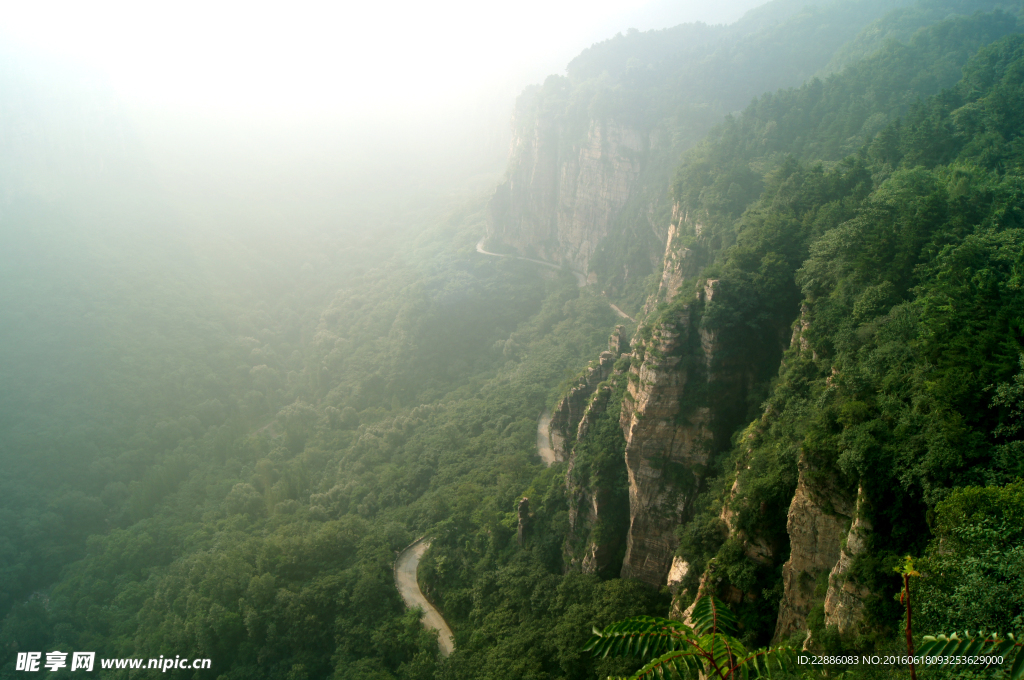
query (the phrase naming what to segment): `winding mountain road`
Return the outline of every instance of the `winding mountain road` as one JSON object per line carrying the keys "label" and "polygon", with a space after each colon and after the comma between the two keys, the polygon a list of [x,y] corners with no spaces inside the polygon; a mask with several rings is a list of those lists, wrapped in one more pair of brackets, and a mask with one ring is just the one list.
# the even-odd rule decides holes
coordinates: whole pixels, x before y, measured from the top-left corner
{"label": "winding mountain road", "polygon": [[548,467],[559,460],[558,453],[560,446],[560,437],[555,433],[550,432],[550,427],[551,415],[550,411],[545,410],[541,415],[538,421],[537,432],[537,448],[538,454]]}
{"label": "winding mountain road", "polygon": [[[483,247],[483,238],[476,244],[476,251],[481,254],[497,257],[508,257],[534,263],[556,271],[562,271],[561,267],[552,263],[541,260],[514,255],[496,253],[487,251]],[[579,288],[587,286],[587,278],[585,274],[574,270],[569,270],[576,277]]]}
{"label": "winding mountain road", "polygon": [[[420,607],[424,612],[422,622],[429,629],[437,630],[439,634],[439,649],[442,655],[448,657],[454,650],[454,638],[451,630],[439,612],[426,598],[418,586],[417,573],[420,560],[430,545],[429,539],[421,538],[409,546],[398,555],[394,567],[395,584],[404,601],[409,608]],[[558,435],[550,432],[551,412],[546,410],[539,417],[537,429],[537,446],[538,454],[548,467],[559,460],[557,451],[560,447]],[[517,256],[490,252],[485,250],[482,239],[476,246],[476,251],[480,254],[497,257],[510,257],[534,263],[556,271],[561,271],[561,267],[545,261]],[[570,270],[575,277],[579,286],[583,287],[587,285],[587,278],[583,273]],[[620,317],[631,321],[635,320],[609,301],[609,307]]]}
{"label": "winding mountain road", "polygon": [[[418,586],[417,571],[420,560],[430,544],[429,539],[421,538],[409,546],[398,555],[394,567],[395,584],[408,608],[420,607],[425,612],[422,621],[427,628],[439,631],[439,648],[442,655],[448,657],[454,650],[454,639],[451,630],[439,612],[426,598]],[[559,459],[556,451],[561,446],[558,435],[550,432],[551,412],[546,410],[539,417],[537,432],[537,446],[538,454],[549,467]]]}
{"label": "winding mountain road", "polygon": [[394,566],[394,574],[396,586],[408,608],[420,607],[425,612],[421,622],[429,629],[437,630],[439,634],[439,648],[442,655],[448,657],[454,650],[454,638],[451,630],[439,612],[426,598],[418,586],[417,571],[420,560],[430,544],[429,539],[421,538],[409,546],[399,554]]}
{"label": "winding mountain road", "polygon": [[[521,260],[537,264],[556,271],[561,271],[562,267],[546,261],[514,255],[496,253],[485,250],[483,246],[484,239],[481,239],[476,245],[476,252],[485,255],[496,257],[507,257]],[[635,319],[624,312],[614,304],[608,301],[608,305],[619,317],[635,323]],[[587,277],[584,273],[573,270],[570,270],[577,280],[578,286],[582,288],[587,285]]]}

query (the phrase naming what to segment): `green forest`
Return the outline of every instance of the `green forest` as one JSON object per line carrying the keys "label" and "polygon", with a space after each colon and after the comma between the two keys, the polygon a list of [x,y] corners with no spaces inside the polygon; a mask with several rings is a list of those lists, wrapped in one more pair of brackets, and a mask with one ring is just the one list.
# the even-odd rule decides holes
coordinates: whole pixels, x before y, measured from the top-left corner
{"label": "green forest", "polygon": [[[771,592],[778,601],[779,565],[752,562],[734,541],[724,540],[718,518],[724,493],[738,477],[743,493],[731,502],[743,531],[778,545],[786,540],[786,512],[800,471],[841,486],[863,489],[874,528],[870,552],[855,562],[851,577],[871,591],[864,630],[848,640],[828,634],[819,611],[810,626],[822,643],[840,650],[883,644],[901,610],[886,591],[899,589],[894,569],[906,553],[953,566],[965,583],[938,597],[934,580],[922,579],[919,621],[931,630],[1016,630],[1022,623],[1019,597],[1012,596],[976,614],[978,592],[1020,591],[1015,556],[1022,538],[1010,519],[1019,509],[994,499],[1012,499],[1023,471],[1019,440],[1022,323],[1020,142],[1016,126],[1023,44],[1011,17],[996,14],[947,21],[903,46],[895,45],[827,81],[761,99],[723,127],[682,165],[673,191],[708,220],[702,246],[720,251],[705,275],[720,280],[724,298],[701,321],[735,335],[735,347],[766,345],[800,313],[807,330],[785,352],[778,375],[764,375],[768,397],[736,440],[744,443],[721,455],[718,487],[707,490],[694,522],[683,530],[681,550],[698,564],[715,560],[727,581],[743,590],[764,589],[764,601],[744,607],[752,626],[767,641],[774,627]],[[913,90],[913,80],[941,87],[942,74],[907,75],[915,61],[930,68],[989,41],[965,63],[960,79],[928,99]],[[873,116],[881,128],[852,155],[842,157],[842,144],[863,131]],[[745,188],[757,198],[740,209],[727,195]],[[775,166],[761,178],[748,172],[752,162]],[[998,540],[982,540],[978,532],[994,532]]]}
{"label": "green forest", "polygon": [[[719,597],[742,644],[842,657],[907,653],[901,567],[912,557],[913,637],[961,632],[1024,636],[1024,16],[1020,5],[926,0],[918,3],[770,4],[751,13],[731,31],[697,24],[620,36],[581,53],[566,71],[522,95],[536,111],[557,110],[570,140],[592,120],[616,120],[669,134],[638,180],[631,204],[591,261],[591,284],[581,285],[572,271],[475,251],[487,229],[489,195],[389,200],[332,230],[297,228],[286,233],[204,232],[134,168],[55,198],[3,193],[0,223],[0,678],[78,676],[70,667],[30,674],[15,666],[19,652],[94,651],[99,659],[183,654],[213,660],[209,670],[171,669],[167,677],[204,679],[575,680],[628,676],[644,665],[640,654],[602,657],[584,650],[594,631],[636,615],[677,618],[703,596]],[[696,477],[665,464],[660,477],[693,493],[670,549],[688,568],[680,579],[658,585],[619,576],[636,496],[620,414],[658,356],[653,342],[694,328],[715,341],[681,346],[678,366],[707,379],[705,387],[680,396],[674,424],[708,409],[713,436]],[[631,339],[604,382],[608,405],[550,467],[538,455],[538,417],[558,406],[593,367],[619,323]],[[844,565],[794,574],[795,497],[841,528]],[[417,572],[420,587],[454,632],[455,651],[448,657],[394,585],[396,555],[421,536],[432,541]],[[835,664],[775,670],[772,678],[910,678],[906,665]],[[665,240],[636,226],[650,213],[678,228],[668,246],[696,262],[673,297],[663,284]],[[916,669],[920,678],[1010,678],[1008,665]],[[601,500],[600,520],[583,535],[578,531],[581,489]],[[585,541],[607,547],[611,567],[580,569]],[[800,591],[805,625],[784,628],[779,615]],[[155,672],[95,668],[96,677],[137,678]],[[852,593],[839,610],[828,593]]]}

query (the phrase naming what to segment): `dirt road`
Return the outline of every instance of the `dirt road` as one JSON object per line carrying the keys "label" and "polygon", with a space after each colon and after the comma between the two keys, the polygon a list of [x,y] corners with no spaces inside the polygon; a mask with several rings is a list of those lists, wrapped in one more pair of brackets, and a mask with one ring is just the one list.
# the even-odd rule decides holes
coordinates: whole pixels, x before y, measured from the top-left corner
{"label": "dirt road", "polygon": [[439,646],[441,654],[447,657],[454,651],[454,640],[451,630],[439,612],[425,597],[418,586],[417,577],[417,569],[421,558],[431,543],[428,539],[420,539],[405,549],[397,558],[394,569],[395,581],[397,588],[409,608],[420,607],[425,612],[422,621],[427,628],[439,631]]}
{"label": "dirt road", "polygon": [[[502,254],[486,251],[483,247],[483,239],[476,246],[476,251],[481,254],[497,257],[509,257],[534,263],[556,271],[562,271],[561,267],[552,263],[540,260],[513,255]],[[585,274],[573,270],[569,270],[576,278],[579,287],[585,287],[587,284],[587,278]]]}
{"label": "dirt road", "polygon": [[550,411],[545,410],[541,415],[538,421],[537,432],[537,446],[538,454],[549,468],[559,457],[556,450],[558,442],[552,440],[558,437],[556,434],[549,435],[551,416]]}

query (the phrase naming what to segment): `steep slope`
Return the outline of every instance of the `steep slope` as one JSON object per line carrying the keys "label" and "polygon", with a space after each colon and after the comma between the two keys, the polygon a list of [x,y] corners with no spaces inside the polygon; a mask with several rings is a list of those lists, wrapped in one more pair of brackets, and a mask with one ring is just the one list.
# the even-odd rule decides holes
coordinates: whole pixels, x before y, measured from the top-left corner
{"label": "steep slope", "polygon": [[1022,347],[1019,286],[1021,206],[1020,36],[1014,16],[998,12],[945,20],[903,45],[893,43],[825,81],[759,98],[740,117],[729,119],[686,157],[676,176],[662,275],[632,346],[630,382],[621,413],[631,505],[622,574],[676,589],[675,613],[691,602],[701,576],[741,613],[753,642],[814,632],[812,645],[850,644],[883,634],[894,617],[892,568],[898,555],[922,551],[930,535],[927,518],[955,485],[1007,482],[1023,470],[1003,438],[993,433],[1004,415],[991,395],[1014,374]]}
{"label": "steep slope", "polygon": [[[934,431],[920,411],[928,401],[905,385],[898,390],[884,382],[909,369],[899,363],[928,361],[910,346],[953,347],[962,332],[947,327],[927,342],[919,335],[944,265],[926,262],[988,224],[996,213],[1002,230],[1012,228],[999,188],[976,189],[993,197],[970,209],[942,188],[956,172],[965,172],[962,198],[973,194],[975,170],[942,170],[956,159],[1009,173],[996,184],[1015,181],[1006,156],[1020,130],[1004,122],[994,149],[978,154],[977,129],[948,127],[943,121],[960,120],[993,82],[978,75],[923,107],[910,107],[905,117],[875,134],[859,159],[823,172],[790,161],[779,166],[785,181],[767,181],[759,203],[740,218],[738,243],[725,251],[725,264],[765,265],[781,247],[748,249],[756,231],[773,230],[800,253],[785,274],[802,287],[802,310],[778,381],[762,418],[751,426],[722,469],[735,471],[718,482],[724,508],[711,500],[685,538],[683,550],[691,561],[706,564],[713,555],[727,587],[755,595],[778,588],[776,567],[787,552],[775,638],[830,624],[851,637],[867,616],[878,626],[887,608],[878,592],[887,582],[884,554],[919,550],[928,534],[923,518],[943,496],[942,486],[965,483],[984,468],[997,480],[1015,465],[985,463],[982,451],[992,445],[985,385],[1008,379],[1020,347],[1011,321],[996,321],[1004,312],[976,310],[1003,330],[974,328],[966,333],[993,334],[992,363],[947,349],[949,368],[919,366],[920,374],[972,371],[974,387],[934,413],[939,423],[952,416],[986,441],[974,456],[964,453],[928,471],[911,472],[903,462],[908,446],[943,449],[964,435]],[[714,225],[728,222],[705,204],[701,212],[694,165],[711,160],[721,177],[736,160],[758,158],[751,149],[779,148],[774,141],[787,137],[797,144],[786,149],[803,157],[828,159],[842,127],[875,114],[841,106],[841,92],[857,93],[859,83],[873,83],[872,99],[891,115],[903,108],[885,96],[885,73],[898,74],[904,82],[942,84],[955,70],[956,58],[1016,28],[1013,18],[999,14],[945,22],[904,48],[886,51],[816,91],[816,86],[754,106],[736,128],[705,148],[729,151],[715,159],[712,153],[683,171],[677,184],[685,209]],[[731,515],[723,543],[700,546],[699,528]],[[778,557],[767,563],[751,555],[752,536],[773,547]],[[830,110],[834,114],[814,120],[786,121],[787,113]],[[747,604],[752,616],[771,618],[773,603]],[[889,90],[906,103],[914,89],[890,80]],[[821,295],[843,281],[826,301]],[[985,108],[997,121],[1005,114]],[[964,72],[978,71],[978,58]],[[896,487],[890,474],[905,478]]]}
{"label": "steep slope", "polygon": [[635,311],[641,304],[643,282],[656,267],[664,246],[669,208],[665,190],[680,154],[698,142],[724,114],[739,109],[760,93],[798,84],[826,65],[836,48],[854,37],[861,28],[896,5],[888,0],[811,4],[775,0],[730,26],[684,25],[662,31],[630,32],[588,49],[569,64],[566,77],[551,76],[542,86],[527,89],[516,104],[508,176],[496,191],[490,207],[488,242],[593,274],[603,289]]}

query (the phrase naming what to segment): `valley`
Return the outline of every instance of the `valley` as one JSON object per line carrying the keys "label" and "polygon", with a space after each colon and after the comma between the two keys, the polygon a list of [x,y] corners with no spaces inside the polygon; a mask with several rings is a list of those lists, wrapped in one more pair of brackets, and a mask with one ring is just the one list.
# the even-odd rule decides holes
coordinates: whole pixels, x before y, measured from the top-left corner
{"label": "valley", "polygon": [[[771,1],[726,25],[689,24],[620,33],[585,48],[561,71],[519,92],[509,135],[455,129],[450,147],[410,145],[418,129],[382,119],[371,141],[345,119],[209,128],[198,151],[148,143],[109,90],[71,70],[58,77],[13,51],[0,51],[0,259],[0,667],[0,679],[24,677],[28,652],[93,651],[103,658],[209,657],[212,668],[169,672],[193,680],[352,678],[370,680],[588,680],[655,676],[651,645],[628,655],[590,653],[595,630],[690,630],[717,609],[735,654],[900,657],[954,631],[1024,634],[1024,5],[978,0]],[[973,669],[845,664],[800,667],[781,663],[771,676],[796,679],[1021,678],[1022,663]],[[509,155],[501,169],[487,155],[508,141]],[[1006,658],[1020,660],[1018,639],[1004,638]],[[714,675],[706,658],[692,674]]]}

